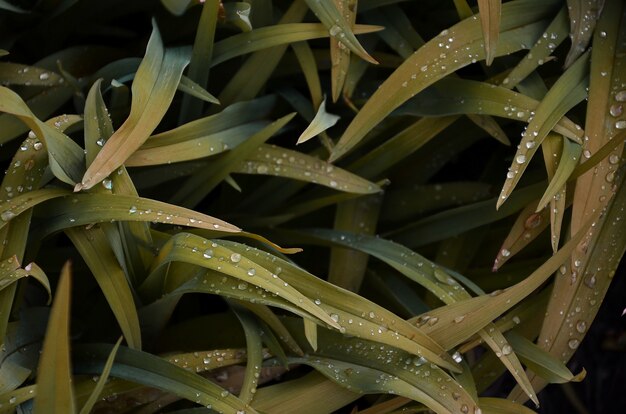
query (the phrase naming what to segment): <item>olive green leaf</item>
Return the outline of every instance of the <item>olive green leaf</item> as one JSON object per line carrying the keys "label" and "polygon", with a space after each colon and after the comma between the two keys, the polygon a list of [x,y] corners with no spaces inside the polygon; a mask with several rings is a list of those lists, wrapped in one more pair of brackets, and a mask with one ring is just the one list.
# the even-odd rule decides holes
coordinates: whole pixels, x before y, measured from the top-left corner
{"label": "olive green leaf", "polygon": [[70,265],[68,261],[63,268],[52,308],[39,363],[37,382],[37,396],[35,400],[34,413],[76,413],[71,376],[69,338],[70,333],[69,329],[70,285]]}

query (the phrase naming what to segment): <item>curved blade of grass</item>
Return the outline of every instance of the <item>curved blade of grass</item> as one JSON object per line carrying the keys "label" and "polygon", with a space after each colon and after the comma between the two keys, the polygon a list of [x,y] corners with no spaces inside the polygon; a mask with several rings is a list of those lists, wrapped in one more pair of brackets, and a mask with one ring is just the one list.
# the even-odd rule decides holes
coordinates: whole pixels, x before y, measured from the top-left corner
{"label": "curved blade of grass", "polygon": [[[71,98],[73,92],[70,88],[63,86],[57,86],[46,89],[42,92],[30,98],[25,101],[27,105],[35,116],[41,119],[45,119],[49,117],[60,107]],[[0,145],[12,140],[27,132],[33,128],[11,115],[7,114],[0,114]]]}
{"label": "curved blade of grass", "polygon": [[277,120],[253,135],[244,142],[204,169],[188,179],[179,189],[172,198],[172,202],[177,204],[189,206],[195,205],[199,202],[225,178],[229,173],[233,172],[242,161],[273,135],[282,129],[296,114],[292,113]]}
{"label": "curved blade of grass", "polygon": [[275,314],[271,311],[269,307],[262,305],[249,302],[240,302],[240,304],[250,310],[277,334],[279,339],[286,345],[288,346],[291,351],[298,355],[302,355],[303,352],[292,337],[290,333]]}
{"label": "curved blade of grass", "polygon": [[[326,363],[316,365],[316,369],[322,369],[324,374],[330,374],[332,380],[337,379],[336,374],[342,379],[341,384],[365,391],[368,387],[377,386],[375,380],[363,384],[360,373],[361,368],[377,371],[381,384],[388,383],[391,389],[402,395],[408,390],[405,386],[410,385],[411,390],[409,398],[425,403],[432,409],[442,413],[462,413],[474,408],[476,404],[466,390],[444,371],[435,365],[427,363],[423,358],[414,356],[387,345],[374,346],[367,340],[352,338],[340,338],[337,333],[324,330],[320,332],[319,350],[309,357],[307,364],[319,360]],[[335,362],[339,368],[344,364],[346,369],[333,370]],[[302,333],[295,332],[297,338],[302,339]],[[388,381],[392,378],[397,381]]]}
{"label": "curved blade of grass", "polygon": [[239,398],[247,404],[251,403],[256,392],[263,359],[262,343],[261,338],[262,328],[260,324],[249,312],[244,309],[235,307],[233,309],[243,327],[246,339],[247,359],[245,374]]}
{"label": "curved blade of grass", "polygon": [[315,351],[318,349],[318,330],[317,325],[314,321],[307,319],[303,319],[303,324],[304,334],[310,347]]}
{"label": "curved blade of grass", "polygon": [[[380,196],[363,197],[343,202],[338,204],[335,215],[334,229],[370,235],[375,234],[382,199],[381,195]],[[329,282],[354,292],[358,292],[363,280],[367,266],[369,256],[362,252],[338,247],[332,249],[329,267],[328,278]]]}
{"label": "curved blade of grass", "polygon": [[[459,344],[468,338],[467,334],[474,330],[482,328],[515,305],[535,290],[549,278],[567,259],[576,246],[582,239],[586,231],[591,225],[591,220],[583,230],[576,235],[554,255],[524,280],[503,291],[496,291],[494,295],[483,295],[441,307],[428,312],[429,319],[437,318],[437,323],[432,325],[427,324],[422,328],[437,338],[444,337],[450,347]],[[455,325],[454,320],[459,315],[465,315],[464,322],[464,329],[449,329]]]}
{"label": "curved blade of grass", "polygon": [[[120,346],[115,357],[115,361],[110,372],[111,376],[160,389],[186,399],[192,402],[196,402],[205,406],[209,405],[216,410],[226,412],[242,411],[246,413],[254,414],[258,412],[230,393],[209,380],[175,365],[154,355]],[[74,356],[74,364],[76,372],[82,374],[98,374],[102,372],[105,361],[111,351],[112,346],[101,344],[81,345],[75,347]]]}
{"label": "curved blade of grass", "polygon": [[114,362],[115,356],[120,345],[122,341],[122,337],[121,336],[111,351],[104,365],[102,372],[99,376],[96,385],[91,393],[89,397],[80,410],[79,414],[89,414],[99,399],[103,389],[106,383],[109,379],[109,375]]}
{"label": "curved blade of grass", "polygon": [[316,304],[330,314],[335,313],[335,319],[341,322],[341,328],[348,334],[355,336],[371,339],[398,347],[414,354],[420,354],[449,369],[457,370],[453,361],[438,344],[431,340],[405,321],[387,310],[351,292],[329,284],[290,263],[264,252],[231,242],[219,241],[231,249],[247,255],[253,261],[264,267],[274,269],[287,283],[315,300]]}
{"label": "curved blade of grass", "polygon": [[549,185],[537,206],[536,212],[538,212],[544,208],[563,188],[572,172],[578,164],[582,150],[582,146],[569,140],[564,138],[563,141],[563,150],[559,164]]}
{"label": "curved blade of grass", "polygon": [[254,121],[237,126],[211,134],[194,138],[190,138],[185,141],[170,143],[173,140],[164,139],[157,141],[148,142],[129,157],[126,163],[127,167],[137,167],[155,165],[166,165],[171,163],[189,161],[208,157],[219,154],[229,149],[237,146],[247,139],[260,131],[270,123],[263,121]]}
{"label": "curved blade of grass", "polygon": [[529,123],[527,128],[524,132],[520,144],[510,168],[496,206],[498,208],[504,203],[518,182],[536,151],[550,130],[563,115],[570,109],[586,98],[587,94],[589,66],[589,54],[585,54],[560,77],[548,92],[536,110],[536,114]]}
{"label": "curved blade of grass", "polygon": [[375,64],[379,62],[372,58],[358,41],[354,35],[352,24],[344,19],[344,17],[336,6],[333,0],[305,0],[309,7],[325,26],[331,36],[337,39],[346,47],[358,56],[367,61]]}
{"label": "curved blade of grass", "polygon": [[[326,37],[330,36],[329,30],[322,24],[314,23],[284,23],[252,30],[252,31],[232,36],[215,43],[211,65],[212,67],[232,58],[260,50],[296,42]],[[355,25],[353,34],[362,34],[375,32],[383,29],[379,27],[368,25]]]}
{"label": "curved blade of grass", "polygon": [[21,64],[6,62],[0,62],[0,78],[4,85],[15,85],[38,86],[54,86],[63,82],[62,78],[54,72],[34,66],[30,66]]}
{"label": "curved blade of grass", "polygon": [[34,409],[34,414],[53,413],[64,413],[70,414],[76,412],[71,377],[69,337],[70,277],[70,265],[68,261],[63,267],[45,335],[38,369],[37,384],[37,397],[35,398]]}
{"label": "curved blade of grass", "polygon": [[[331,71],[331,86],[333,103],[339,99],[344,86],[350,63],[350,50],[346,48],[337,38],[331,36],[330,43]],[[334,0],[338,10],[345,18],[347,24],[353,29],[356,20],[357,0]]]}
{"label": "curved blade of grass", "polygon": [[339,116],[326,112],[325,105],[326,107],[326,99],[324,98],[319,106],[319,107],[315,116],[311,122],[298,138],[296,144],[300,144],[318,135],[336,124],[340,118]]}
{"label": "curved blade of grass", "polygon": [[[38,281],[47,292],[50,302],[52,295],[49,280],[41,268],[34,263],[30,263],[23,268],[20,268],[16,257],[14,257],[4,261],[5,265],[0,272],[0,291],[10,286],[21,279],[29,276]],[[9,261],[8,268],[5,264]]]}
{"label": "curved blade of grass", "polygon": [[[210,1],[202,4],[202,11],[197,28],[189,66],[187,74],[189,81],[195,82],[203,92],[207,88],[214,43],[215,34],[220,6],[221,3]],[[179,119],[180,123],[197,118],[201,115],[203,107],[202,102],[193,100],[190,96],[185,96],[182,101]],[[210,94],[203,98],[199,96],[197,97],[211,103],[218,103],[220,102]],[[182,77],[181,81],[188,78]]]}
{"label": "curved blade of grass", "polygon": [[0,111],[8,113],[17,117],[35,132],[36,136],[44,142],[48,152],[50,165],[55,176],[65,183],[74,184],[78,179],[84,169],[84,155],[82,149],[73,141],[63,133],[41,121],[36,117],[19,95],[9,89],[4,87],[0,87]]}
{"label": "curved blade of grass", "polygon": [[[428,289],[438,298],[445,303],[449,304],[471,298],[469,294],[446,272],[436,265],[404,247],[390,241],[361,234],[357,235],[345,232],[318,229],[307,232],[323,240],[330,240],[331,242],[368,253],[391,266],[400,272]],[[508,345],[506,340],[500,332],[494,329],[480,331],[481,336],[497,354],[532,400],[539,403],[527,377],[522,373],[523,369],[517,358]],[[461,313],[461,318],[455,318],[455,327],[450,329],[464,330],[463,322],[464,318]],[[448,343],[445,338],[438,336],[437,341],[448,350],[454,345]],[[438,319],[424,318],[424,323],[433,326],[437,324]]]}
{"label": "curved blade of grass", "polygon": [[[626,247],[623,231],[618,230],[626,201],[626,192],[623,187],[623,182],[616,173],[623,151],[622,139],[610,155],[577,180],[572,212],[571,231],[581,232],[582,224],[602,210],[607,209],[605,220],[596,224],[586,235],[563,268],[564,272],[555,282],[555,287],[538,341],[539,346],[564,362],[568,361],[579,346],[596,314],[611,281],[617,264]],[[619,1],[606,1],[593,41],[590,87],[586,118],[587,148],[592,154],[604,147],[608,142],[622,136],[617,134],[619,130],[616,117],[612,116],[610,107],[621,104],[618,99],[625,80],[623,71],[614,69],[625,63],[626,56],[622,40],[626,30],[626,22],[624,18],[624,3]],[[539,388],[544,386],[545,382],[536,377],[534,384]],[[515,389],[510,397],[520,399]]]}
{"label": "curved blade of grass", "polygon": [[141,332],[133,294],[124,271],[118,262],[103,230],[97,227],[93,227],[89,229],[75,227],[66,229],[65,232],[89,267],[116,318],[129,347],[136,349],[141,349]]}
{"label": "curved blade of grass", "polygon": [[[410,188],[402,188],[386,191],[382,206],[381,221],[392,222],[403,221],[419,215],[427,214],[446,209],[468,204],[486,199],[490,196],[491,185],[486,183],[473,181],[456,181],[433,184],[421,185]],[[398,212],[397,205],[402,205],[402,209]]]}
{"label": "curved blade of grass", "polygon": [[495,272],[509,260],[536,238],[540,234],[546,229],[550,221],[549,212],[545,209],[536,212],[537,201],[533,201],[526,206],[519,215],[502,245],[494,261],[493,270]]}
{"label": "curved blade of grass", "polygon": [[478,5],[484,42],[486,65],[491,65],[496,55],[496,51],[500,30],[501,7],[502,8],[501,0],[478,0]]}
{"label": "curved blade of grass", "polygon": [[295,151],[272,145],[264,144],[257,147],[257,151],[251,152],[233,172],[252,174],[272,175],[290,178],[322,185],[340,191],[364,194],[369,194],[381,191],[379,186],[347,171],[311,156]]}
{"label": "curved blade of grass", "polygon": [[[435,116],[469,114],[486,114],[521,121],[529,122],[541,103],[527,96],[508,89],[483,82],[450,77],[441,80],[418,95],[397,111],[402,114],[406,113],[419,116]],[[584,132],[577,125],[564,116],[554,125],[554,129],[576,141],[581,141]]]}
{"label": "curved blade of grass", "polygon": [[140,166],[181,161],[199,158],[220,153],[239,144],[246,138],[267,125],[267,121],[260,121],[274,109],[275,101],[275,96],[267,96],[255,100],[233,104],[217,114],[199,119],[180,126],[171,130],[152,136],[127,160],[126,165],[131,166]]}
{"label": "curved blade of grass", "polygon": [[[27,137],[13,157],[10,166],[2,180],[2,188],[6,191],[8,187],[11,191],[2,194],[8,199],[14,197],[13,188],[19,191],[20,186],[27,193],[39,188],[48,164],[48,156],[46,151],[41,151],[41,142],[35,138]],[[27,210],[25,214],[12,220],[7,227],[0,231],[0,259],[7,259],[16,255],[19,261],[23,261],[27,242],[30,238],[29,230],[31,224],[32,210]],[[16,292],[17,284],[12,284],[10,287],[0,292],[0,339],[4,344],[14,298]],[[67,122],[59,122],[58,128],[62,131],[79,119],[76,117],[67,116]],[[57,118],[47,122],[56,126]]]}
{"label": "curved blade of grass", "polygon": [[[219,96],[220,101],[224,104],[245,101],[257,96],[276,69],[280,61],[288,48],[288,44],[281,44],[277,46],[262,49],[253,53],[241,66],[221,92]],[[303,1],[293,1],[278,23],[278,26],[286,24],[301,22],[308,10],[308,8]],[[232,46],[241,47],[245,44],[242,42]],[[224,50],[228,52],[230,48],[226,47]]]}
{"label": "curved blade of grass", "polygon": [[154,23],[153,31],[147,46],[145,56],[137,71],[132,88],[133,93],[130,114],[122,126],[114,133],[86,171],[80,183],[76,185],[75,191],[91,188],[124,163],[129,156],[143,144],[159,123],[167,110],[172,100],[182,76],[182,72],[189,62],[188,51],[182,48],[164,49],[158,29]]}
{"label": "curved blade of grass", "polygon": [[255,408],[263,412],[270,412],[276,414],[307,413],[327,413],[334,412],[361,397],[358,393],[353,392],[329,380],[318,372],[314,371],[298,379],[286,381],[259,389],[255,398]]}
{"label": "curved blade of grass", "polygon": [[508,203],[496,212],[493,207],[497,199],[491,199],[474,203],[437,213],[386,234],[385,237],[389,237],[400,243],[409,247],[414,247],[424,245],[434,241],[438,241],[504,218],[517,212],[522,209],[530,202],[540,196],[545,184],[541,183],[528,186],[513,193]]}
{"label": "curved blade of grass", "polygon": [[501,83],[503,87],[512,88],[516,87],[520,82],[526,78],[541,65],[549,60],[550,56],[559,45],[566,39],[569,28],[569,22],[567,16],[567,8],[563,7],[545,30],[545,34],[538,38],[534,44],[529,50],[525,58],[520,60],[516,66],[508,73]]}
{"label": "curved blade of grass", "polygon": [[[553,252],[558,250],[561,234],[561,229],[565,212],[567,200],[567,188],[564,184],[563,187],[554,195],[550,201],[550,205],[548,209],[550,218],[551,235],[550,239]],[[550,133],[546,137],[542,145],[542,149],[544,157],[544,161],[549,179],[552,180],[557,170],[560,161],[557,157],[562,154],[562,150],[565,140],[562,136]],[[571,181],[571,172],[569,179]]]}
{"label": "curved blade of grass", "polygon": [[69,195],[69,191],[56,188],[46,188],[32,191],[22,194],[0,204],[0,230],[12,221],[11,220],[35,206],[41,203],[52,199]]}
{"label": "curved blade of grass", "polygon": [[158,270],[171,262],[183,262],[210,269],[223,273],[247,283],[253,284],[278,295],[335,328],[339,330],[339,325],[325,312],[295,288],[287,284],[283,280],[265,267],[259,266],[254,262],[240,253],[233,251],[217,241],[210,242],[203,238],[187,233],[178,233],[169,240],[161,249],[159,255],[153,264],[152,273],[146,280],[140,289],[143,294],[153,298],[157,297],[161,294],[163,281]]}
{"label": "curved blade of grass", "polygon": [[[317,63],[315,57],[311,48],[306,41],[290,44],[306,81],[311,97],[311,101],[314,107],[317,107],[325,112],[325,96],[323,98],[321,87],[321,82],[319,76]],[[322,107],[322,102],[324,106]]]}
{"label": "curved blade of grass", "polygon": [[224,14],[224,18],[226,22],[231,24],[235,26],[244,32],[252,31],[252,25],[250,20],[251,6],[248,2],[235,2],[233,3],[226,3],[222,5]]}
{"label": "curved blade of grass", "polygon": [[130,221],[155,222],[222,231],[229,233],[240,232],[239,228],[218,219],[187,209],[163,202],[134,196],[90,193],[69,195],[48,201],[41,213],[44,221],[38,230],[44,234],[49,234],[67,228],[114,220],[119,221]]}
{"label": "curved blade of grass", "polygon": [[586,373],[584,369],[577,375],[572,374],[565,364],[529,340],[513,331],[506,333],[508,341],[527,367],[535,373],[550,383],[556,383],[579,382],[583,380]]}
{"label": "curved blade of grass", "polygon": [[[102,227],[108,235],[119,262],[126,265],[124,269],[132,283],[138,280],[148,267],[148,263],[152,260],[152,252],[148,251],[152,243],[148,223],[137,222],[133,223],[119,223],[118,230],[108,224]],[[114,131],[110,117],[100,91],[100,79],[94,83],[87,96],[85,108],[85,143],[87,163],[89,165],[99,152],[103,142],[110,138]],[[107,193],[110,189],[115,194],[138,196],[137,192],[127,172],[123,166],[109,179],[102,180],[103,188],[98,188],[95,192]],[[120,240],[116,244],[111,239]]]}
{"label": "curved blade of grass", "polygon": [[[476,20],[471,18],[463,21],[431,40],[418,50],[389,76],[386,80],[372,96],[347,128],[331,155],[330,161],[338,159],[361,141],[369,131],[400,105],[428,86],[449,74],[484,57],[484,47],[481,40],[480,23]],[[501,33],[496,56],[512,53],[523,48],[523,44],[528,44],[537,38],[544,25],[540,20],[551,14],[555,1],[523,0],[505,4],[502,9],[501,20]],[[443,46],[448,45],[449,49]]]}
{"label": "curved blade of grass", "polygon": [[[386,394],[399,395],[423,403],[437,414],[461,413],[465,411],[461,406],[453,408],[444,402],[442,397],[434,398],[418,388],[395,376],[364,366],[328,358],[312,357],[314,358],[291,358],[292,362],[311,366],[317,371],[336,383],[346,387],[350,390],[365,394]],[[454,401],[451,397],[445,400]]]}
{"label": "curved blade of grass", "polygon": [[567,0],[567,9],[569,14],[570,28],[570,38],[572,43],[569,51],[565,59],[564,65],[566,68],[576,61],[585,50],[590,42],[604,1],[600,0]]}
{"label": "curved blade of grass", "polygon": [[481,410],[483,414],[536,414],[534,411],[522,405],[505,399],[499,398],[479,398],[479,403]]}
{"label": "curved blade of grass", "polygon": [[204,88],[189,78],[183,75],[181,78],[177,88],[180,91],[206,102],[216,104],[220,104],[219,100],[211,94]]}

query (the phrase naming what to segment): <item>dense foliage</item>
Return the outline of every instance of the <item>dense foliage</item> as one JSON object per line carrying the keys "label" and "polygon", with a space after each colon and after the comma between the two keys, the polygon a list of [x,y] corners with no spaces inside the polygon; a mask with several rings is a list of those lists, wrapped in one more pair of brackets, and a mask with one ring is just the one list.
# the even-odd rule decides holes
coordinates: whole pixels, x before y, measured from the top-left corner
{"label": "dense foliage", "polygon": [[0,187],[0,412],[41,413],[363,413],[424,412],[473,414],[534,412],[538,392],[548,384],[584,380],[585,370],[572,373],[566,365],[592,325],[626,247],[623,154],[626,122],[626,6],[622,0],[509,0],[447,1],[303,0],[230,2],[185,0],[17,0],[0,2],[0,158],[7,171]]}

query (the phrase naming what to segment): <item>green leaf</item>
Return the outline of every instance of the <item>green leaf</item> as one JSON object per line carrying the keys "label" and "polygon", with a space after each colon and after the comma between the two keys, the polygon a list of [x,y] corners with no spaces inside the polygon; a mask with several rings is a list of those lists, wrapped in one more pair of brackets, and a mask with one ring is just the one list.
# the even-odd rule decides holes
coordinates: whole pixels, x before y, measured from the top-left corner
{"label": "green leaf", "polygon": [[564,187],[574,169],[578,165],[582,150],[582,146],[567,139],[563,138],[563,149],[559,163],[559,164],[549,185],[537,206],[536,212],[538,212],[544,208]]}
{"label": "green leaf", "polygon": [[62,270],[59,283],[51,311],[44,341],[38,369],[37,384],[37,396],[35,400],[34,414],[50,413],[61,413],[68,414],[76,412],[71,377],[69,338],[70,277],[70,264],[66,263]]}
{"label": "green leaf", "polygon": [[106,361],[102,372],[99,376],[95,387],[89,397],[80,410],[79,414],[89,414],[99,399],[102,391],[105,385],[109,379],[109,375],[114,362],[115,356],[120,345],[122,340],[121,336],[111,351]]}
{"label": "green leaf", "polygon": [[128,283],[127,276],[119,264],[108,242],[104,231],[96,226],[89,229],[75,227],[66,229],[65,232],[89,267],[116,318],[129,347],[136,349],[141,349],[141,335],[138,317],[132,291]]}
{"label": "green leaf", "polygon": [[261,340],[262,328],[260,324],[249,311],[241,308],[234,307],[233,309],[243,327],[246,339],[247,357],[247,363],[244,378],[239,397],[241,400],[248,404],[252,401],[257,389],[263,358],[262,342]]}
{"label": "green leaf", "polygon": [[[359,143],[368,132],[396,108],[428,86],[456,70],[468,65],[474,60],[484,59],[484,50],[478,21],[470,18],[450,28],[424,45],[391,74],[372,96],[347,128],[331,155],[330,161],[338,159]],[[554,1],[522,0],[507,3],[502,7],[501,30],[496,56],[509,54],[522,49],[524,44],[528,44],[540,34],[544,27],[542,20],[552,12]],[[443,49],[438,45],[448,41],[450,48]]]}
{"label": "green leaf", "polygon": [[565,364],[529,340],[513,331],[506,333],[507,339],[520,358],[529,369],[550,383],[565,383],[573,381],[578,382],[584,379],[586,373],[583,368],[581,373],[575,376],[572,374]]}
{"label": "green leaf", "polygon": [[[157,388],[205,406],[210,405],[213,409],[224,412],[231,412],[242,411],[253,414],[258,412],[230,393],[209,380],[154,355],[120,346],[116,355],[115,360],[110,372],[110,376]],[[108,356],[111,352],[111,345],[96,344],[94,345],[80,345],[75,347],[74,354],[74,365],[77,373],[94,375],[102,372]]]}
{"label": "green leaf", "polygon": [[207,168],[191,177],[179,188],[172,198],[173,203],[189,206],[194,206],[199,202],[213,189],[249,155],[268,139],[280,130],[294,117],[295,113],[292,113],[277,120],[253,135],[234,149],[230,151]]}
{"label": "green leaf", "polygon": [[209,230],[229,232],[240,232],[239,228],[223,221],[182,207],[154,200],[127,195],[95,194],[80,194],[68,195],[48,201],[45,205],[46,209],[41,211],[41,217],[45,219],[38,231],[44,234],[49,234],[67,228],[87,225],[94,223],[112,221],[127,221],[154,222],[202,228]]}
{"label": "green leaf", "polygon": [[134,80],[132,90],[133,94],[130,114],[124,123],[111,137],[86,171],[80,183],[76,185],[75,191],[91,188],[105,178],[112,172],[123,164],[129,156],[142,145],[160,122],[173,98],[181,78],[182,72],[189,62],[188,50],[183,48],[164,49],[158,29],[154,23],[152,35],[148,43],[145,56],[138,70]]}
{"label": "green leaf", "polygon": [[567,0],[567,6],[570,23],[570,32],[571,44],[570,49],[565,59],[564,67],[568,67],[579,58],[580,55],[584,52],[592,38],[596,24],[603,6],[603,2],[598,0]]}
{"label": "green leaf", "polygon": [[[215,43],[213,52],[212,67],[232,58],[259,50],[265,49],[281,45],[331,36],[329,32],[323,24],[311,23],[286,23],[255,29],[251,31],[232,36]],[[363,25],[355,25],[354,30],[354,34],[361,34],[374,32],[383,29],[377,26]]]}
{"label": "green leaf", "polygon": [[252,174],[271,175],[290,178],[322,185],[340,191],[364,194],[369,194],[381,191],[379,186],[347,171],[314,157],[295,151],[273,145],[263,144],[247,156],[233,172]]}
{"label": "green leaf", "polygon": [[4,85],[46,86],[54,86],[63,83],[63,79],[56,73],[34,66],[30,66],[21,64],[6,62],[0,62],[0,78]]}
{"label": "green leaf", "polygon": [[378,62],[371,57],[358,41],[354,35],[352,25],[344,19],[344,17],[337,8],[333,0],[305,0],[309,7],[326,27],[331,36],[339,40],[342,44],[364,60],[375,64]]}
{"label": "green leaf", "polygon": [[325,97],[320,105],[316,114],[312,121],[299,137],[296,144],[300,144],[318,135],[327,129],[335,125],[340,118],[339,116],[326,112],[325,105],[326,107],[326,100]]}
{"label": "green leaf", "polygon": [[13,115],[18,118],[34,131],[35,135],[43,141],[45,145],[49,156],[49,160],[52,171],[58,179],[66,183],[73,184],[78,180],[84,169],[84,155],[82,149],[73,141],[63,133],[41,121],[33,114],[27,104],[23,101],[19,95],[7,88],[0,86],[0,112],[5,112]]}
{"label": "green leaf", "polygon": [[519,181],[531,159],[546,136],[559,119],[570,109],[586,98],[587,94],[589,66],[589,54],[585,54],[561,76],[548,92],[537,108],[536,113],[523,133],[521,141],[510,168],[497,203],[497,207],[501,206],[506,200]]}
{"label": "green leaf", "polygon": [[498,40],[500,29],[501,8],[502,8],[501,0],[478,0],[478,5],[481,21],[484,43],[486,64],[491,65],[496,54]]}

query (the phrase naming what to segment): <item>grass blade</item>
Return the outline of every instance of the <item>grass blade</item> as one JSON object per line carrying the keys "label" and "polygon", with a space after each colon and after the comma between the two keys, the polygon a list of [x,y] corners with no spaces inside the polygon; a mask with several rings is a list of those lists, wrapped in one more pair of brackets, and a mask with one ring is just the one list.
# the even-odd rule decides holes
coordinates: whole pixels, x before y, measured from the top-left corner
{"label": "grass blade", "polygon": [[501,8],[502,8],[501,0],[478,0],[478,5],[481,21],[485,51],[485,58],[487,66],[491,65],[496,55],[496,50],[500,29]]}
{"label": "grass blade", "polygon": [[66,263],[62,270],[59,283],[52,308],[43,346],[38,369],[37,390],[37,396],[35,400],[34,414],[50,413],[69,414],[76,412],[71,377],[69,338],[70,277],[70,264]]}
{"label": "grass blade", "polygon": [[[480,23],[472,19],[466,19],[433,39],[418,50],[398,68],[391,75],[370,98],[348,127],[331,155],[330,161],[338,159],[361,141],[368,132],[395,109],[423,89],[454,71],[470,64],[475,60],[484,59],[484,47],[481,41]],[[505,55],[521,49],[526,40],[535,39],[544,27],[540,21],[551,13],[554,1],[522,0],[505,4],[502,8],[501,31],[497,55]],[[439,43],[448,42],[452,39],[449,49],[445,49],[444,58],[439,57],[442,53]]]}
{"label": "grass blade", "polygon": [[116,318],[129,347],[136,349],[141,349],[141,332],[133,294],[125,273],[119,264],[103,230],[99,228],[67,228],[65,232],[77,249],[89,267]]}
{"label": "grass blade", "polygon": [[100,397],[100,395],[106,383],[109,379],[109,375],[114,362],[115,356],[123,338],[120,338],[111,351],[106,361],[101,374],[99,375],[97,383],[86,402],[85,402],[80,411],[79,414],[89,414]]}
{"label": "grass blade", "polygon": [[80,183],[76,185],[75,190],[88,189],[100,182],[112,172],[123,164],[129,156],[142,145],[160,122],[173,98],[181,78],[182,72],[189,62],[189,57],[185,48],[164,49],[158,29],[154,23],[152,35],[148,43],[145,56],[138,70],[134,80],[132,90],[133,94],[130,114],[122,126],[114,133],[86,171]]}
{"label": "grass blade", "polygon": [[309,7],[326,27],[330,35],[338,40],[346,47],[358,56],[371,63],[378,63],[367,52],[358,41],[354,35],[350,22],[346,21],[341,13],[336,6],[333,0],[305,0]]}

